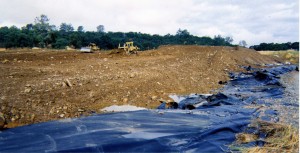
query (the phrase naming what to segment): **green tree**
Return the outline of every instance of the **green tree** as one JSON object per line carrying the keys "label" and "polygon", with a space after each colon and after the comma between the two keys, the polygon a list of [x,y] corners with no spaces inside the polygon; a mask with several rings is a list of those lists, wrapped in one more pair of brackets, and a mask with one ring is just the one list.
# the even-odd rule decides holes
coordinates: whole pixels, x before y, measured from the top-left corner
{"label": "green tree", "polygon": [[58,38],[56,42],[53,44],[54,48],[63,49],[67,46],[69,45],[69,41],[67,39],[63,38]]}
{"label": "green tree", "polygon": [[55,26],[54,25],[50,25],[49,23],[50,19],[45,15],[43,13],[40,17],[36,17],[34,21],[35,24],[34,24],[33,28],[37,31],[43,33],[45,33],[52,30],[55,30]]}
{"label": "green tree", "polygon": [[84,27],[82,26],[78,26],[77,31],[80,32],[84,32]]}
{"label": "green tree", "polygon": [[3,37],[6,37],[6,41],[5,46],[7,48],[17,47],[21,47],[19,42],[20,42],[21,33],[20,28],[19,30],[16,26],[12,26],[9,28],[9,32]]}
{"label": "green tree", "polygon": [[36,17],[34,22],[36,23],[33,25],[33,29],[35,33],[34,35],[35,45],[36,46],[42,47],[46,47],[48,44],[46,43],[48,32],[53,31],[57,30],[56,29],[55,25],[51,25],[49,24],[49,20],[50,20],[46,15],[42,14],[40,17]]}
{"label": "green tree", "polygon": [[291,48],[297,50],[299,50],[299,42],[295,42],[291,44]]}
{"label": "green tree", "polygon": [[186,29],[182,30],[179,28],[180,29],[176,32],[176,36],[181,36],[186,37],[184,36],[189,36],[190,34]]}
{"label": "green tree", "polygon": [[2,48],[7,47],[8,40],[7,37],[8,33],[9,35],[10,29],[6,26],[4,27],[0,27],[0,47]]}
{"label": "green tree", "polygon": [[60,28],[60,32],[70,32],[74,31],[74,29],[72,25],[72,24],[63,23],[61,24],[59,30]]}
{"label": "green tree", "polygon": [[83,39],[80,33],[78,32],[74,32],[72,33],[71,33],[69,38],[70,44],[71,45],[72,45],[76,48],[81,48],[82,46],[82,39]]}
{"label": "green tree", "polygon": [[185,29],[183,30],[179,29],[176,33],[175,38],[176,44],[191,44],[189,43],[190,41],[190,33]]}
{"label": "green tree", "polygon": [[[68,45],[72,45],[79,49],[82,46],[86,46],[90,43],[95,43],[101,48],[105,49],[109,49],[116,48],[119,43],[123,43],[127,41],[133,41],[143,50],[156,48],[161,45],[172,45],[176,44],[197,45],[221,45],[230,46],[233,38],[227,37],[223,38],[223,37],[219,35],[214,37],[213,39],[207,36],[201,37],[191,35],[186,29],[183,30],[179,29],[175,35],[168,34],[164,36],[147,34],[139,32],[109,32],[105,33],[103,24],[97,27],[97,32],[84,31],[83,26],[79,26],[76,32],[71,24],[63,23],[57,29],[54,25],[50,25],[49,19],[46,15],[42,15],[35,18],[34,24],[28,24],[20,29],[13,27],[10,28],[6,27],[0,27],[0,46],[9,47],[30,47],[37,46],[42,47],[63,48]],[[292,44],[285,44],[288,46],[292,46]]]}
{"label": "green tree", "polygon": [[225,42],[229,43],[230,45],[233,41],[233,38],[231,37],[225,37]]}
{"label": "green tree", "polygon": [[116,45],[117,44],[113,44],[113,41],[110,36],[106,35],[103,35],[103,37],[102,35],[97,43],[98,47],[99,45],[101,49],[113,49]]}
{"label": "green tree", "polygon": [[213,41],[214,39],[214,45],[217,46],[225,46],[226,45],[226,41],[225,40],[221,35],[217,35],[216,37],[215,35]]}
{"label": "green tree", "polygon": [[104,29],[104,25],[100,25],[98,26],[97,27],[97,32],[104,33],[105,27]]}
{"label": "green tree", "polygon": [[293,49],[299,50],[299,42],[293,42],[295,43],[288,42],[286,43],[261,43],[258,45],[251,46],[248,48],[254,49],[258,51],[265,50],[272,50],[274,51],[287,50],[292,48]]}

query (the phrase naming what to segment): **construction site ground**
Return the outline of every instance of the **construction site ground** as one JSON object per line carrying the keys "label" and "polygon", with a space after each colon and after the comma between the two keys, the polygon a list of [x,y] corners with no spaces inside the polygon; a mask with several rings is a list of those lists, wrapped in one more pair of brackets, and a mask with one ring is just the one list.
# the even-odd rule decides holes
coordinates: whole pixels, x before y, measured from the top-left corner
{"label": "construction site ground", "polygon": [[102,51],[91,53],[82,53],[78,51],[54,50],[42,50],[20,49],[1,51],[0,56],[0,128],[8,128],[35,123],[66,118],[78,117],[88,115],[95,113],[103,113],[101,109],[113,105],[122,105],[126,104],[153,109],[159,106],[161,100],[168,101],[173,101],[169,98],[169,94],[185,95],[193,93],[213,93],[218,89],[222,87],[222,83],[229,79],[228,72],[239,71],[243,71],[240,65],[256,67],[260,67],[266,64],[273,64],[284,61],[276,57],[262,55],[255,51],[244,48],[197,46],[162,46],[155,50],[151,50],[140,52],[136,55],[127,55],[123,53],[117,53],[114,51]]}

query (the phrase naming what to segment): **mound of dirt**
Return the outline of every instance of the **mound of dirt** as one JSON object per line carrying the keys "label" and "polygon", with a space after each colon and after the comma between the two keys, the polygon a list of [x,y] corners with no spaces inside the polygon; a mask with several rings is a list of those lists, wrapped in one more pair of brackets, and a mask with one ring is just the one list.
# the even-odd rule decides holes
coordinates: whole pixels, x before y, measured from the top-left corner
{"label": "mound of dirt", "polygon": [[189,46],[163,46],[155,50],[140,52],[136,55],[113,54],[108,52],[83,53],[72,51],[38,51],[26,50],[6,51],[0,53],[0,101],[1,111],[6,128],[64,118],[73,117],[79,117],[83,115],[88,115],[92,113],[101,113],[101,109],[113,105],[134,105],[139,107],[154,108],[160,105],[160,100],[172,100],[168,97],[171,93],[181,95],[193,93],[213,93],[215,89],[222,87],[219,83],[228,80],[228,72],[235,71],[242,71],[241,65],[256,67],[266,64],[273,64],[281,61],[279,58],[262,55],[252,50],[241,48],[237,51],[235,48],[227,47]]}

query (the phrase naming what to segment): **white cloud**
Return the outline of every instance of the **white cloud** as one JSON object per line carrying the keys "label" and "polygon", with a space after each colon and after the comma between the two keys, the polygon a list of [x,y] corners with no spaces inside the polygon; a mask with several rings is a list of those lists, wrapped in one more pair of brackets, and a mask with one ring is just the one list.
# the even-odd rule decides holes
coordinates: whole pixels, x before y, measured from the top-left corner
{"label": "white cloud", "polygon": [[294,0],[255,0],[251,1],[229,0],[133,0],[34,0],[1,0],[1,6],[6,6],[0,9],[0,26],[7,26],[16,25],[20,27],[33,22],[35,17],[45,13],[50,19],[50,23],[58,26],[63,22],[70,23],[76,28],[81,25],[88,31],[95,30],[98,25],[104,25],[106,31],[120,31],[125,32],[132,31],[163,35],[168,33],[175,34],[179,28],[186,29],[192,34],[200,36],[212,36],[220,34],[224,36],[232,36],[236,43],[241,40],[245,40],[251,45],[263,42],[276,42],[299,41],[299,2]]}

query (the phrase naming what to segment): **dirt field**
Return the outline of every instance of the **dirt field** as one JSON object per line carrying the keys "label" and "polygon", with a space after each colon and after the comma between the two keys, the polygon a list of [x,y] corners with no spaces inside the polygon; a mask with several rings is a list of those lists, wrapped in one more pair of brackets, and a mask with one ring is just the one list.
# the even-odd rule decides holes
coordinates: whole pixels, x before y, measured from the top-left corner
{"label": "dirt field", "polygon": [[182,46],[163,46],[156,50],[147,51],[141,52],[137,55],[109,54],[110,52],[83,53],[72,51],[13,50],[0,52],[0,124],[5,128],[9,128],[22,125],[59,119],[63,118],[76,117],[93,113],[101,113],[101,109],[107,106],[129,104],[141,107],[151,108],[155,108],[160,104],[160,100],[172,100],[167,96],[171,94],[210,93],[223,86],[218,82],[228,80],[228,71],[240,71],[239,65],[252,65],[253,67],[269,63],[274,63],[282,61],[276,57],[262,55],[252,50],[244,49],[235,50],[234,48],[226,47]]}

